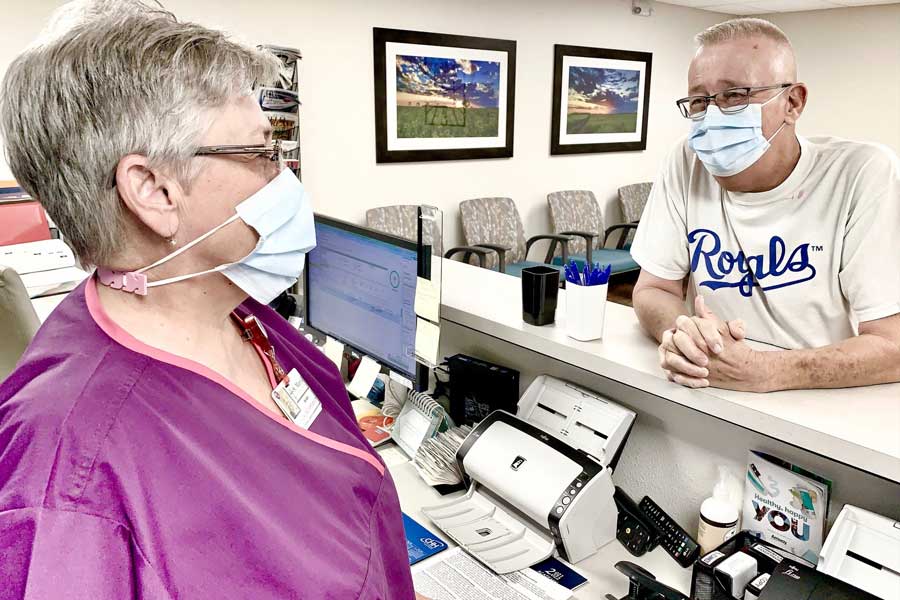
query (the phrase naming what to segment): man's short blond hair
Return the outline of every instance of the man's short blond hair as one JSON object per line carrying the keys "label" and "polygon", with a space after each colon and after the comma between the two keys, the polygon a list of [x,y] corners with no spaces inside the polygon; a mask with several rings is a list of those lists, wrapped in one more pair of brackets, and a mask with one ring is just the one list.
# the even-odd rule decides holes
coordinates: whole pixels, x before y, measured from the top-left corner
{"label": "man's short blond hair", "polygon": [[772,40],[779,44],[792,48],[790,41],[784,32],[777,26],[769,21],[760,18],[742,17],[733,19],[714,25],[699,33],[695,37],[696,43],[701,46],[709,46],[737,39],[744,39],[752,37],[764,37]]}

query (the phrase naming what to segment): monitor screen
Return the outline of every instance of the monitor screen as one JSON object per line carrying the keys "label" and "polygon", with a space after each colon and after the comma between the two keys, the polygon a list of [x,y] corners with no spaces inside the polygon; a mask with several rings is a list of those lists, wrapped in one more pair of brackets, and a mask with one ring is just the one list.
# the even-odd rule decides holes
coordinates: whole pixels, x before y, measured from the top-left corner
{"label": "monitor screen", "polygon": [[308,256],[306,287],[307,322],[309,326],[350,346],[415,382],[415,345],[416,323],[414,304],[418,263],[415,243],[378,232],[317,215],[315,219],[317,246]]}

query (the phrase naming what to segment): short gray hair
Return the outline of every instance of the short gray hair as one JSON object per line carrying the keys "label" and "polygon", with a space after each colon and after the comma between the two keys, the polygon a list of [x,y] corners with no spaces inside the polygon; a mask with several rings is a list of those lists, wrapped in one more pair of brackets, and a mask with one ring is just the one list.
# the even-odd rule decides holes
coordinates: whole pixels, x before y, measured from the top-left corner
{"label": "short gray hair", "polygon": [[84,265],[105,265],[122,250],[125,220],[114,177],[119,160],[130,152],[147,156],[153,166],[165,168],[188,187],[193,174],[189,161],[212,120],[212,110],[253,89],[256,82],[269,82],[276,78],[280,62],[273,54],[242,44],[222,32],[178,20],[158,4],[133,0],[94,0],[69,3],[56,12],[44,34],[12,62],[0,88],[0,127],[10,168],[21,186],[42,203]]}
{"label": "short gray hair", "polygon": [[699,33],[695,37],[696,43],[701,46],[708,46],[736,39],[742,39],[759,36],[768,38],[778,43],[791,47],[791,43],[785,33],[776,25],[764,19],[748,17],[742,17],[733,19],[714,25]]}

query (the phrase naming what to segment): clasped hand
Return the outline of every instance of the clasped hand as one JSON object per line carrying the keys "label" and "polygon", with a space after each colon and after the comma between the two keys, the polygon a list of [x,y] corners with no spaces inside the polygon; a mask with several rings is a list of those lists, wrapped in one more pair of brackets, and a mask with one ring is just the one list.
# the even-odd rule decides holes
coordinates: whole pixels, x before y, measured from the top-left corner
{"label": "clasped hand", "polygon": [[660,365],[666,372],[669,380],[687,387],[696,388],[711,386],[744,391],[766,391],[766,378],[760,353],[751,349],[744,340],[745,326],[742,320],[722,321],[705,305],[703,296],[698,295],[695,299],[695,316],[680,315],[676,320],[675,327],[664,332],[658,349]]}

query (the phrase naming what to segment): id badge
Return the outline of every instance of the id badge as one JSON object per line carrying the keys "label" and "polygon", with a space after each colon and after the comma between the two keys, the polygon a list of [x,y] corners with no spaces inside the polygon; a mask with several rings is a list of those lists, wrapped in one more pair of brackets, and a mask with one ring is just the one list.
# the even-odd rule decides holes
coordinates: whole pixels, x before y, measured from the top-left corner
{"label": "id badge", "polygon": [[311,426],[321,411],[321,403],[304,380],[295,369],[291,369],[286,380],[281,382],[272,392],[272,398],[286,417],[299,427],[307,429]]}

